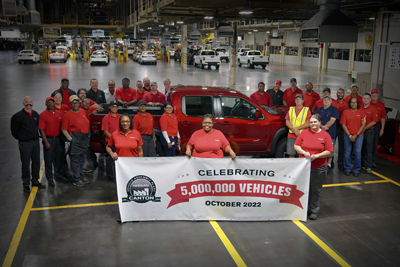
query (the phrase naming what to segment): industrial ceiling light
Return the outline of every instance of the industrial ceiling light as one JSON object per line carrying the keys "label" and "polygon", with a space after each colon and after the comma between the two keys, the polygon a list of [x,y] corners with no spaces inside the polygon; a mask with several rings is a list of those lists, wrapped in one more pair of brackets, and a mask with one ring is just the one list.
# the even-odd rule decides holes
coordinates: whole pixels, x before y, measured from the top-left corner
{"label": "industrial ceiling light", "polygon": [[258,32],[258,29],[253,29],[253,32]]}
{"label": "industrial ceiling light", "polygon": [[164,25],[159,25],[159,27],[164,27]]}
{"label": "industrial ceiling light", "polygon": [[266,31],[267,34],[268,32],[268,34],[272,32],[268,31]]}
{"label": "industrial ceiling light", "polygon": [[183,24],[185,22],[183,21],[178,21],[175,23],[179,24]]}
{"label": "industrial ceiling light", "polygon": [[146,28],[150,30],[153,28],[151,27]]}
{"label": "industrial ceiling light", "polygon": [[204,19],[211,20],[213,19],[213,16],[205,16]]}
{"label": "industrial ceiling light", "polygon": [[239,14],[244,15],[248,15],[253,13],[253,11],[251,9],[250,4],[250,0],[248,0],[248,7],[247,7],[239,12]]}
{"label": "industrial ceiling light", "polygon": [[375,20],[375,17],[370,17],[369,20]]}
{"label": "industrial ceiling light", "polygon": [[248,34],[252,34],[252,32],[248,32]]}

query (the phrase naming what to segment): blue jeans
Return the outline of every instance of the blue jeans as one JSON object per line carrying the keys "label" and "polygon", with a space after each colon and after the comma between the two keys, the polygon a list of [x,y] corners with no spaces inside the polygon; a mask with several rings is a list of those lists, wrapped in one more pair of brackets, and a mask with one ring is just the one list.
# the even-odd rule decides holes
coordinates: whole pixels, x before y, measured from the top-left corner
{"label": "blue jeans", "polygon": [[168,144],[163,135],[161,133],[161,144],[163,148],[164,153],[164,157],[171,157],[175,155],[175,153],[177,146],[177,138],[178,137],[174,136],[175,137],[169,136],[171,143],[174,143],[171,148],[168,148]]}
{"label": "blue jeans", "polygon": [[353,149],[354,155],[354,159],[353,172],[355,173],[359,173],[361,168],[361,154],[364,137],[365,136],[358,136],[354,143],[350,141],[350,138],[346,135],[344,133],[343,137],[344,145],[344,167],[346,172],[350,172],[351,170],[351,154]]}

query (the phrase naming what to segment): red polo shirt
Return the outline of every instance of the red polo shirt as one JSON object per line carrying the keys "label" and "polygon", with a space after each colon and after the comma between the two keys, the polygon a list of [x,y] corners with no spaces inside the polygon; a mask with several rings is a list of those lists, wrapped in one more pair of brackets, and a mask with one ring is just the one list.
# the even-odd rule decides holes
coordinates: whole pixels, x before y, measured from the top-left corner
{"label": "red polo shirt", "polygon": [[138,103],[141,99],[144,99],[144,96],[149,92],[147,92],[144,90],[142,90],[142,93],[139,93],[139,91],[136,92],[137,100]]}
{"label": "red polo shirt", "polygon": [[287,106],[295,106],[295,96],[298,94],[303,94],[302,90],[296,87],[294,93],[290,87],[284,91],[283,99],[281,99],[287,103]]}
{"label": "red polo shirt", "polygon": [[[348,129],[350,134],[353,135],[357,133],[361,126],[361,121],[366,118],[365,117],[364,111],[362,109],[358,109],[355,111],[350,110],[352,109],[348,109],[344,110],[340,120],[340,124],[344,124],[347,128]],[[360,136],[364,134],[361,132]]]}
{"label": "red polo shirt", "polygon": [[115,95],[116,95],[115,99],[117,100],[120,99],[125,102],[131,102],[132,100],[138,98],[136,97],[137,91],[134,89],[129,87],[129,89],[125,91],[122,87],[117,89]]}
{"label": "red polo shirt", "polygon": [[151,92],[147,93],[144,97],[144,100],[148,103],[150,102],[157,103],[155,102],[159,103],[164,104],[166,100],[165,101],[165,96],[160,92],[158,90],[156,94],[152,94]]}
{"label": "red polo shirt", "polygon": [[151,91],[151,87],[149,86],[147,89],[144,85],[143,88],[146,92],[150,92]]}
{"label": "red polo shirt", "polygon": [[91,122],[91,118],[90,114],[95,110],[98,108],[96,107],[91,106],[86,110],[82,109],[85,111],[86,116],[89,121],[90,122]]}
{"label": "red polo shirt", "polygon": [[[356,98],[359,100],[361,106],[362,104],[363,106],[362,96],[361,96],[357,94]],[[352,97],[351,93],[350,95],[345,97],[344,100],[347,104],[348,102]]]}
{"label": "red polo shirt", "polygon": [[[94,104],[98,104],[91,99],[89,99],[90,103],[90,106],[93,106]],[[82,102],[80,102],[79,107],[80,108],[82,108]]]}
{"label": "red polo shirt", "polygon": [[[370,104],[365,109],[364,104],[361,104],[363,105],[359,108],[364,111],[366,122],[366,126],[373,121],[377,122],[376,123],[380,122],[379,118],[378,111],[375,107]],[[374,129],[374,126],[373,126],[368,129]]]}
{"label": "red polo shirt", "polygon": [[39,129],[44,130],[46,136],[55,137],[60,135],[61,129],[61,125],[63,117],[63,115],[60,111],[56,110],[52,112],[47,109],[46,110],[39,114]]}
{"label": "red polo shirt", "polygon": [[339,119],[340,119],[344,110],[348,109],[348,102],[344,101],[344,98],[341,104],[339,101],[336,101],[336,103],[339,113]]}
{"label": "red polo shirt", "polygon": [[172,117],[170,116],[166,113],[165,113],[161,116],[160,121],[160,127],[162,132],[165,131],[167,132],[168,136],[177,136],[178,130],[178,122],[175,114],[171,113]]}
{"label": "red polo shirt", "polygon": [[303,101],[303,106],[309,107],[311,109],[317,101],[321,99],[318,93],[317,93],[313,91],[312,92],[310,95],[308,92],[303,93],[304,103]]}
{"label": "red polo shirt", "polygon": [[386,113],[385,106],[382,102],[378,101],[375,103],[373,103],[372,100],[370,104],[377,109],[378,113],[378,120],[380,123],[382,118],[386,119],[384,118],[386,118]]}
{"label": "red polo shirt", "polygon": [[67,112],[63,119],[61,127],[61,130],[67,130],[72,137],[72,132],[76,132],[87,133],[89,132],[90,123],[88,119],[84,110],[80,109],[78,113],[76,113],[72,111]]}
{"label": "red polo shirt", "polygon": [[139,156],[137,148],[143,145],[143,143],[140,134],[137,130],[133,129],[125,136],[125,134],[120,130],[113,132],[108,143],[109,147],[115,146],[118,157],[137,157]]}
{"label": "red polo shirt", "polygon": [[55,110],[57,110],[61,112],[63,117],[64,115],[65,117],[65,115],[69,110],[70,112],[70,107],[66,106],[68,105],[63,104],[62,103],[60,108],[57,108],[55,105]]}
{"label": "red polo shirt", "polygon": [[271,106],[273,105],[271,97],[268,93],[264,92],[262,96],[259,91],[256,92],[250,95],[250,98],[257,102],[258,104],[262,105]]}
{"label": "red polo shirt", "polygon": [[[119,130],[119,120],[121,116],[121,114],[116,114],[116,117],[114,117],[109,111],[108,115],[104,116],[102,120],[102,126],[101,130],[104,131],[106,130],[111,134],[116,131]],[[109,141],[109,138],[105,137],[106,141]]]}
{"label": "red polo shirt", "polygon": [[69,94],[69,89],[66,91],[65,91],[61,88],[60,88],[62,93],[62,97],[63,97],[62,103],[68,106],[70,110],[72,108],[69,100],[70,95]]}
{"label": "red polo shirt", "polygon": [[134,129],[136,129],[140,134],[147,135],[152,135],[153,133],[154,121],[152,115],[146,112],[146,114],[144,115],[137,113],[133,119]]}
{"label": "red polo shirt", "polygon": [[229,145],[229,143],[226,138],[220,130],[213,129],[211,133],[207,133],[203,129],[195,131],[187,144],[193,147],[192,157],[209,158],[223,158],[225,148]]}
{"label": "red polo shirt", "polygon": [[[322,98],[318,100],[317,100],[313,106],[312,105],[312,110],[316,111],[319,108],[325,105],[323,103],[323,98]],[[337,102],[338,101],[332,98],[332,103],[331,105],[338,108],[339,109]]]}

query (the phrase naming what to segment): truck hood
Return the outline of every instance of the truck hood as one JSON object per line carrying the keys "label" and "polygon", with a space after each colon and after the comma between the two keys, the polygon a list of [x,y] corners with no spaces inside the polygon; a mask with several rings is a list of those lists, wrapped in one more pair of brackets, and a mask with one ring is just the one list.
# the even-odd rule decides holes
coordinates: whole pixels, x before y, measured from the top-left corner
{"label": "truck hood", "polygon": [[[266,107],[262,105],[270,114],[274,115],[278,115],[284,118],[286,115],[288,111],[288,107],[286,106],[274,105],[266,108]],[[270,112],[268,109],[268,108],[273,110],[275,112]]]}

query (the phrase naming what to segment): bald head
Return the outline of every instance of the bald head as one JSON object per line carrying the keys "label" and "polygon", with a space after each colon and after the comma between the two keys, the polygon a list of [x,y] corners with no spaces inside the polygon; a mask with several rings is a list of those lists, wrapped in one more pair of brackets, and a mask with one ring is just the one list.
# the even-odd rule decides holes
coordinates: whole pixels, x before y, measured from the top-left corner
{"label": "bald head", "polygon": [[165,88],[169,88],[171,83],[170,79],[168,77],[164,79],[163,84],[164,84]]}
{"label": "bald head", "polygon": [[144,77],[143,79],[143,83],[145,87],[151,86],[150,85],[150,79],[148,77]]}
{"label": "bald head", "polygon": [[33,101],[31,97],[30,96],[26,96],[25,98],[24,96],[23,102],[24,108],[27,110],[31,110],[33,105]]}

